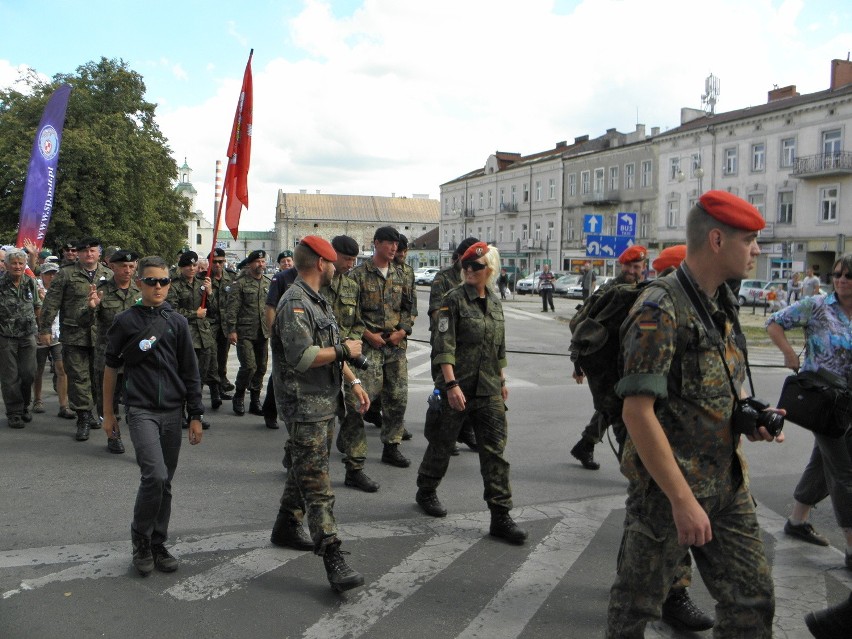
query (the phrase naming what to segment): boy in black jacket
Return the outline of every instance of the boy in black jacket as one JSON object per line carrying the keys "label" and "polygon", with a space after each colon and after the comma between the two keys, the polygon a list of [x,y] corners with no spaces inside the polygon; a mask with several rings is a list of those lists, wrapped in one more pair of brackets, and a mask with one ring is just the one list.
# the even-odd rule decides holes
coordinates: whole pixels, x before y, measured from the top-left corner
{"label": "boy in black jacket", "polygon": [[187,320],[172,309],[166,300],[170,284],[168,265],[160,256],[150,256],[140,260],[136,276],[142,298],[140,303],[118,314],[108,332],[103,385],[103,428],[109,438],[117,428],[113,405],[118,370],[123,367],[123,393],[128,427],[141,473],[141,480],[136,500],[131,531],[133,546],[133,565],[142,576],[147,576],[155,567],[164,573],[177,570],[178,562],[165,548],[171,509],[171,483],[178,461],[182,435],[183,405],[187,404],[189,416],[189,443],[193,445],[201,442],[203,412],[199,371]]}

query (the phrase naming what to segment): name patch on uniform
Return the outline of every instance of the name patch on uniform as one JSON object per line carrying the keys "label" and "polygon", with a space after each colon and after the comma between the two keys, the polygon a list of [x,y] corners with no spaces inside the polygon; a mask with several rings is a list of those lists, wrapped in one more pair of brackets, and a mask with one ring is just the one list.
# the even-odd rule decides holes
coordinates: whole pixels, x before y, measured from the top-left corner
{"label": "name patch on uniform", "polygon": [[303,308],[294,308],[293,311],[293,313],[304,314],[304,312],[305,312]]}
{"label": "name patch on uniform", "polygon": [[439,318],[438,328],[439,332],[446,332],[449,327],[449,318],[445,316]]}

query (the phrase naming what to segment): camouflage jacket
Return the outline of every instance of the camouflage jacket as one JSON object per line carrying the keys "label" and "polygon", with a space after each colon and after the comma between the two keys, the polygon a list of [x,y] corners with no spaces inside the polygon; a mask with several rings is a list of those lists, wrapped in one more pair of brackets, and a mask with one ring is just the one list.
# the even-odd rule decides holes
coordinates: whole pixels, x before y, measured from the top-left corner
{"label": "camouflage jacket", "polygon": [[78,261],[60,268],[53,280],[44,300],[41,316],[39,320],[39,332],[43,334],[50,333],[53,321],[58,313],[60,321],[60,341],[64,344],[90,347],[95,344],[95,327],[93,323],[80,327],[80,317],[88,306],[88,297],[92,284],[99,286],[113,277],[112,271],[98,263],[91,279]]}
{"label": "camouflage jacket", "polygon": [[[461,271],[453,265],[436,273],[431,286],[428,311],[428,315],[432,318],[441,305],[444,295],[452,289],[457,287],[462,284],[462,278]],[[434,331],[434,323],[432,323],[429,329]]]}
{"label": "camouflage jacket", "polygon": [[346,275],[335,274],[331,283],[327,286],[322,287],[320,294],[331,304],[341,335],[341,339],[348,339],[361,340],[364,328],[364,324],[361,318],[359,301],[360,293],[358,285]]}
{"label": "camouflage jacket", "polygon": [[5,272],[0,275],[0,336],[8,338],[20,338],[35,335],[37,331],[37,325],[36,310],[42,306],[42,301],[39,295],[36,280],[24,273],[18,286],[14,285],[10,276]]}
{"label": "camouflage jacket", "polygon": [[[730,421],[734,400],[726,370],[715,343],[707,333],[697,313],[673,273],[665,278],[674,278],[672,292],[662,287],[649,287],[640,294],[621,330],[623,370],[615,391],[621,396],[649,395],[655,398],[655,413],[669,441],[676,461],[697,498],[717,495],[731,480],[737,458],[741,467],[744,481],[748,485],[747,465],[737,436],[732,433]],[[735,315],[736,301],[727,286],[722,285],[712,300],[695,287],[708,309],[720,334],[728,368],[739,393],[745,376],[745,358],[734,337],[732,320]],[[652,481],[629,437],[622,457],[622,473],[641,489],[647,487]],[[680,314],[686,318],[684,326],[679,327],[675,305],[681,305]],[[684,347],[678,349],[678,330],[687,332],[686,339],[680,340]]]}
{"label": "camouflage jacket", "polygon": [[279,412],[287,422],[317,422],[343,416],[344,412],[342,385],[342,365],[336,361],[322,366],[310,368],[320,349],[338,344],[340,340],[339,330],[333,314],[331,304],[307,285],[300,277],[288,288],[279,302],[271,342],[275,394]]}
{"label": "camouflage jacket", "polygon": [[95,326],[95,345],[98,361],[102,362],[107,342],[106,338],[107,332],[117,314],[131,307],[141,299],[141,293],[132,279],[127,290],[119,289],[113,278],[102,282],[98,286],[98,291],[101,296],[101,301],[95,309],[91,309],[87,305],[80,315],[78,323],[81,328]]}
{"label": "camouflage jacket", "polygon": [[237,332],[239,339],[248,339],[252,340],[269,338],[269,334],[264,317],[265,304],[270,284],[270,278],[263,274],[259,280],[245,274],[241,274],[231,283],[226,304],[225,317],[226,333]]}
{"label": "camouflage jacket", "polygon": [[207,319],[214,337],[218,332],[227,336],[226,325],[224,319],[224,315],[226,308],[228,295],[235,276],[232,272],[225,270],[223,273],[222,278],[218,280],[211,275],[212,287],[212,291],[208,292],[207,305],[208,310]]}
{"label": "camouflage jacket", "polygon": [[[366,330],[379,333],[401,329],[410,335],[412,328],[411,301],[404,293],[405,284],[400,270],[394,265],[389,266],[386,278],[369,259],[353,269],[348,276],[359,285],[361,314]],[[399,346],[404,349],[405,339]]]}
{"label": "camouflage jacket", "polygon": [[173,279],[168,293],[167,300],[174,310],[187,319],[194,349],[204,349],[211,348],[215,343],[209,322],[206,317],[199,318],[196,310],[200,307],[204,289],[203,279],[194,278],[190,281],[179,273],[177,278]]}
{"label": "camouflage jacket", "polygon": [[404,284],[403,294],[408,298],[411,310],[412,323],[418,314],[417,307],[417,303],[415,277],[414,269],[407,263],[398,264],[398,269],[400,270]]}
{"label": "camouflage jacket", "polygon": [[444,379],[439,366],[444,363],[453,365],[455,377],[466,397],[501,395],[501,371],[507,364],[505,345],[505,326],[502,306],[499,298],[490,287],[486,287],[486,295],[484,308],[474,287],[465,284],[452,290],[444,296],[443,303],[436,314],[436,330],[434,335],[432,356],[433,376],[439,388],[444,389]]}

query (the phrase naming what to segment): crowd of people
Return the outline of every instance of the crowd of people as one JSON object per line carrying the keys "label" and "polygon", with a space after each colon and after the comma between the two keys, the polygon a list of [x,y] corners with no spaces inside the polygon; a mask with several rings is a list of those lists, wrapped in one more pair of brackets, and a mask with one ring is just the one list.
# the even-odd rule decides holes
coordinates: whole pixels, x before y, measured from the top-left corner
{"label": "crowd of people", "polygon": [[[75,439],[85,442],[94,426],[105,430],[108,451],[122,454],[120,403],[141,472],[131,531],[132,563],[140,574],[178,569],[178,560],[167,550],[172,484],[184,428],[190,444],[199,444],[207,427],[202,390],[206,385],[214,411],[229,399],[235,415],[254,414],[274,429],[282,420],[288,435],[284,458],[287,477],[270,537],[274,545],[312,551],[323,559],[328,581],[337,592],[359,587],[365,580],[344,558],[333,509],[335,499],[329,477],[329,455],[334,437],[345,466],[345,485],[370,493],[381,488],[367,473],[366,420],[380,426],[381,463],[404,469],[412,463],[403,450],[408,389],[407,342],[418,315],[413,271],[405,262],[407,239],[391,226],[375,230],[371,256],[356,266],[359,247],[354,238],[309,236],[278,256],[279,273],[267,278],[265,251],[253,251],[231,272],[219,248],[205,259],[190,251],[181,252],[174,267],[158,256],[144,257],[113,247],[101,262],[101,241],[88,237],[64,248],[62,262],[38,251],[8,248],[0,281],[0,379],[9,427],[22,428],[43,405],[40,371],[51,358],[62,417],[77,418]],[[622,471],[629,481],[624,531],[609,603],[607,637],[642,637],[646,623],[659,618],[692,631],[713,627],[717,636],[771,637],[775,611],[772,579],[750,491],[742,440],[783,442],[783,432],[770,432],[763,423],[738,431],[748,363],[733,293],[727,283],[745,277],[754,266],[763,218],[750,203],[723,191],[703,194],[687,217],[686,244],[665,250],[654,262],[658,280],[646,286],[647,249],[634,245],[619,257],[621,274],[596,292],[594,270],[583,271],[584,306],[591,309],[611,288],[636,289],[618,336],[620,379],[612,390],[622,408],[614,413],[601,404],[571,454],[590,470],[599,468],[592,451],[610,424],[614,426]],[[415,501],[427,516],[447,516],[437,492],[460,442],[478,451],[492,537],[523,545],[528,535],[511,517],[510,465],[504,454],[508,438],[505,327],[499,250],[469,237],[456,248],[452,265],[435,276],[428,310],[434,395],[424,432],[428,444],[417,471]],[[807,349],[802,369],[823,367],[848,378],[852,348],[852,256],[842,256],[833,267],[834,294],[816,298],[806,277],[797,300],[768,317],[767,330],[792,370],[801,363],[783,333],[798,326],[805,329]],[[828,545],[807,520],[811,509],[829,495],[847,540],[846,566],[852,568],[851,434],[847,431],[843,445],[817,436],[811,459],[795,492],[795,505],[784,532],[805,542]],[[828,637],[849,618],[851,602],[808,616],[808,625],[817,637]],[[693,560],[717,604],[715,619],[698,608],[688,596]],[[235,346],[240,367],[233,384],[226,377],[229,346]],[[542,275],[542,312],[553,308],[547,268]],[[272,370],[264,404],[260,400],[271,346]],[[582,384],[587,372],[575,365],[574,380]]]}

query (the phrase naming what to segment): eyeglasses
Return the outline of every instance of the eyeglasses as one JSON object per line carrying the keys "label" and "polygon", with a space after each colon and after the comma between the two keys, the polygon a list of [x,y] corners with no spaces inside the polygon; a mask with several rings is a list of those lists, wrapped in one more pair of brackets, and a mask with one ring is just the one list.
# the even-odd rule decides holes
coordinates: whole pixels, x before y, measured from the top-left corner
{"label": "eyeglasses", "polygon": [[833,272],[831,276],[835,279],[840,279],[842,278],[848,280],[852,280],[852,273],[848,272],[844,274],[840,272]]}
{"label": "eyeglasses", "polygon": [[156,286],[158,284],[162,287],[168,286],[171,282],[171,278],[167,277],[161,278],[149,277],[145,277],[140,280],[146,285],[152,287]]}
{"label": "eyeglasses", "polygon": [[225,264],[226,262],[226,260],[214,260],[213,263],[216,264]]}
{"label": "eyeglasses", "polygon": [[471,260],[472,261],[466,261],[462,263],[462,269],[465,270],[469,269],[475,272],[477,272],[486,268],[488,268],[486,264]]}

